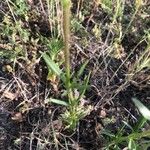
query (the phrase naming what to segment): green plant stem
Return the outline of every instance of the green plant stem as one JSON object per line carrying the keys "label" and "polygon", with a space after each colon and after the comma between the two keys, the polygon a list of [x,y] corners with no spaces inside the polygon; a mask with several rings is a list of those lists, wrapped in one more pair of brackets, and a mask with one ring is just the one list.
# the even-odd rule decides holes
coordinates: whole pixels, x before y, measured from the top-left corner
{"label": "green plant stem", "polygon": [[63,0],[62,5],[63,3],[63,26],[64,42],[64,47],[65,63],[65,67],[66,71],[65,69],[66,75],[66,85],[68,93],[69,100],[71,101],[73,100],[73,96],[70,84],[70,75],[71,77],[70,72],[70,54],[69,45],[70,41],[69,43],[70,37],[70,18],[71,10],[70,12],[71,5],[71,1],[69,0]]}

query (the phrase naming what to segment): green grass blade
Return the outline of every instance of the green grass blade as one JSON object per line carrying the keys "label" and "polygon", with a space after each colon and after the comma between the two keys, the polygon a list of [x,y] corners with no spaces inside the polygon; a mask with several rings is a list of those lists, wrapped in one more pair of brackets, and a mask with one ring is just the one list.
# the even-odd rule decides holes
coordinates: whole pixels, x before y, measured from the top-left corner
{"label": "green grass blade", "polygon": [[141,116],[138,120],[137,124],[135,125],[134,130],[136,132],[144,126],[147,121],[147,119],[145,117]]}
{"label": "green grass blade", "polygon": [[90,60],[88,60],[84,62],[81,67],[79,71],[78,72],[77,77],[79,77],[84,73],[82,72],[86,69],[85,68],[87,65],[89,61]]}
{"label": "green grass blade", "polygon": [[82,91],[80,91],[80,95],[78,99],[79,100],[85,93],[88,87],[89,79],[90,79],[91,71],[85,78],[83,87],[84,87]]}
{"label": "green grass blade", "polygon": [[60,69],[57,64],[53,61],[52,62],[51,58],[45,53],[44,52],[42,56],[46,63],[48,67],[49,68],[56,74],[57,74],[59,77],[61,73],[62,73]]}
{"label": "green grass blade", "polygon": [[46,98],[45,103],[54,103],[59,105],[68,106],[68,103],[62,100],[51,98],[48,99],[47,100]]}
{"label": "green grass blade", "polygon": [[137,108],[138,108],[140,112],[143,116],[145,119],[150,120],[150,110],[146,107],[138,100],[136,98],[132,98],[132,100]]}
{"label": "green grass blade", "polygon": [[137,147],[136,149],[137,145],[133,139],[129,139],[128,148],[130,150],[137,150]]}
{"label": "green grass blade", "polygon": [[102,130],[101,133],[102,134],[106,135],[112,138],[115,138],[115,136],[112,132],[111,134],[111,131],[104,129],[106,130]]}

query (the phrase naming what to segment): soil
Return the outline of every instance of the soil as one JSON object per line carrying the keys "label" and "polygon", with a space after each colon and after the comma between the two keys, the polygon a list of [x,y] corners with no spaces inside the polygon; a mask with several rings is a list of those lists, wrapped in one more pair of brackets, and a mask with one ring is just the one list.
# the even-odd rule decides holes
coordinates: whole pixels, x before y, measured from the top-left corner
{"label": "soil", "polygon": [[[85,75],[92,71],[89,84],[90,86],[85,95],[86,102],[94,107],[91,113],[80,121],[76,130],[72,132],[66,129],[64,124],[60,118],[65,109],[64,107],[52,104],[45,104],[44,101],[47,97],[52,97],[61,98],[64,90],[62,84],[58,85],[57,90],[54,88],[53,84],[47,81],[47,70],[46,65],[42,59],[34,65],[33,70],[29,68],[26,62],[21,59],[16,62],[14,72],[8,71],[7,66],[12,66],[13,64],[7,56],[0,57],[0,150],[26,150],[30,149],[35,150],[66,149],[66,143],[69,150],[99,150],[107,144],[107,137],[101,134],[102,129],[107,129],[111,131],[115,134],[123,125],[123,121],[128,122],[131,126],[135,126],[140,115],[132,102],[132,98],[135,97],[148,107],[150,104],[150,82],[149,78],[150,72],[147,68],[143,69],[140,73],[134,76],[134,79],[126,84],[126,74],[129,68],[145,48],[148,44],[144,41],[137,45],[140,41],[140,37],[144,36],[143,29],[147,31],[150,21],[149,23],[148,18],[144,24],[142,18],[137,22],[141,25],[139,27],[136,23],[132,26],[136,27],[137,33],[131,32],[125,35],[121,42],[125,54],[127,57],[136,46],[136,49],[124,64],[125,57],[116,58],[111,55],[107,55],[104,51],[108,48],[112,38],[116,36],[111,33],[106,45],[105,43],[109,31],[105,25],[111,23],[111,16],[100,7],[94,10],[91,3],[88,6],[85,1],[83,6],[87,6],[89,11],[85,16],[81,23],[84,29],[86,28],[85,38],[78,32],[74,34],[71,40],[71,58],[72,72],[76,72],[81,64],[87,59],[90,60],[84,72]],[[51,33],[47,21],[41,14],[37,20],[32,20],[28,23],[32,37],[37,38],[37,33],[47,38],[51,38]],[[100,38],[96,38],[92,30],[96,24],[101,24],[103,29],[100,42]],[[1,37],[2,41],[2,44],[9,43],[8,38]],[[76,4],[74,1],[72,12],[74,16],[76,12]],[[45,51],[45,46],[38,44],[37,51],[41,49]],[[123,135],[129,134],[131,131],[127,128]],[[28,54],[31,55],[30,61],[34,53],[28,50]],[[130,6],[124,14],[130,14]],[[1,4],[7,8],[2,11],[6,11],[8,8],[5,3]],[[36,1],[33,8],[39,7]],[[4,15],[2,14],[0,20],[2,23]],[[84,39],[88,44],[83,45]],[[3,51],[7,50],[0,46]],[[116,76],[112,77],[117,70]],[[30,48],[30,43],[26,46]],[[149,124],[147,124],[147,128],[149,128]]]}

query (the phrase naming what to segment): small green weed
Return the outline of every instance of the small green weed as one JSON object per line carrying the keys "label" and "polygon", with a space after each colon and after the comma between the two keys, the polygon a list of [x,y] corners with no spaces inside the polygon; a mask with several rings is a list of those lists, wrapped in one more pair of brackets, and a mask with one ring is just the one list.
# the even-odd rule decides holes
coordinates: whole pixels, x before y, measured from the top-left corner
{"label": "small green weed", "polygon": [[[49,71],[49,75],[54,75],[60,78],[63,82],[67,92],[68,100],[67,102],[60,100],[51,98],[45,101],[47,102],[51,102],[67,106],[67,108],[66,112],[62,115],[63,119],[67,124],[67,128],[74,130],[76,127],[80,119],[84,117],[86,115],[91,111],[91,107],[86,108],[82,105],[80,101],[83,97],[87,88],[88,88],[88,84],[90,76],[90,74],[86,76],[85,77],[83,82],[82,83],[84,84],[81,84],[80,76],[81,76],[88,62],[86,61],[81,67],[76,76],[76,77],[70,74],[70,52],[69,48],[70,42],[69,43],[70,37],[70,13],[71,1],[69,0],[64,0],[63,2],[62,0],[63,10],[63,21],[64,41],[64,45],[62,45],[61,41],[56,40],[52,40],[49,46],[50,49],[49,54],[44,53],[42,55],[47,65]],[[58,54],[59,50],[63,47],[64,49],[64,53],[65,59],[64,64],[65,62],[65,72],[63,72],[60,68],[60,60],[58,61],[59,63],[56,62],[56,58]],[[72,77],[72,82],[71,80]]]}
{"label": "small green weed", "polygon": [[55,82],[57,75],[60,76],[61,71],[59,69],[55,69],[58,68],[61,64],[62,66],[63,60],[64,62],[63,57],[59,57],[58,59],[58,56],[63,48],[63,41],[56,38],[57,39],[53,38],[50,42],[47,38],[44,39],[47,40],[43,43],[47,43],[46,44],[48,51],[49,52],[45,53],[42,55],[47,65],[49,73],[48,74],[47,79],[53,82]]}
{"label": "small green weed", "polygon": [[[133,127],[126,122],[124,122],[124,126],[118,130],[119,131],[115,134],[114,134],[107,130],[102,131],[102,135],[103,134],[110,138],[109,139],[108,146],[103,149],[108,150],[114,149],[119,150],[120,150],[122,146],[123,148],[127,147],[130,150],[142,150],[140,149],[146,150],[149,146],[148,141],[143,139],[145,137],[150,137],[150,130],[142,131],[141,130],[144,126],[148,119],[149,121],[150,119],[150,110],[146,107],[138,100],[135,98],[134,98],[132,99],[135,105],[139,110],[142,115],[141,118],[134,127]],[[131,131],[132,132],[127,135],[128,136],[124,136],[126,129],[125,131],[125,127],[128,127]]]}

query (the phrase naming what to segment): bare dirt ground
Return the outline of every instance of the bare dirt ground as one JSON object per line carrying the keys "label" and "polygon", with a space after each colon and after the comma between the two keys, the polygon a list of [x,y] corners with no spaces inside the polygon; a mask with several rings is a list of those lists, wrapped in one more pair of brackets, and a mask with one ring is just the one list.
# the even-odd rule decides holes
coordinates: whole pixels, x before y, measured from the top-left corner
{"label": "bare dirt ground", "polygon": [[[71,58],[72,72],[76,72],[82,63],[88,59],[89,62],[83,74],[88,74],[91,70],[91,75],[88,89],[84,97],[87,105],[91,105],[93,109],[90,114],[81,120],[78,125],[76,130],[72,132],[66,129],[64,124],[60,118],[65,109],[63,106],[52,104],[45,104],[44,100],[49,97],[62,98],[62,94],[65,90],[61,82],[56,86],[46,79],[48,72],[44,61],[40,56],[39,51],[46,51],[47,49],[44,44],[38,38],[39,35],[51,40],[51,32],[47,18],[43,14],[41,6],[39,1],[34,1],[27,12],[29,22],[26,22],[24,16],[15,17],[23,23],[23,28],[28,30],[30,35],[28,40],[24,43],[18,36],[15,44],[12,44],[9,35],[4,34],[4,29],[9,23],[3,21],[7,14],[10,18],[13,18],[6,2],[0,2],[0,30],[1,34],[0,51],[0,76],[0,150],[8,149],[11,150],[48,150],[52,149],[85,150],[99,150],[106,146],[108,141],[107,137],[100,132],[107,129],[116,134],[123,125],[123,121],[128,122],[131,126],[135,125],[140,115],[132,101],[132,98],[135,97],[148,106],[150,105],[150,71],[148,67],[143,68],[140,72],[135,73],[129,81],[127,75],[134,70],[133,65],[139,58],[148,45],[147,38],[141,40],[149,29],[150,25],[150,15],[144,18],[140,16],[143,13],[148,14],[150,10],[148,3],[143,6],[143,11],[136,16],[132,24],[132,29],[127,32],[119,43],[113,45],[114,39],[118,37],[118,30],[120,23],[121,25],[123,32],[130,21],[132,12],[132,3],[126,3],[122,21],[119,21],[111,27],[110,26],[112,19],[112,14],[110,14],[100,5],[96,6],[93,2],[83,1],[82,7],[78,10],[83,13],[84,19],[80,19],[76,16],[77,6],[76,2],[73,2],[72,11],[72,15],[76,20],[72,23],[71,52]],[[23,58],[24,54],[20,51],[15,60],[11,61],[13,55],[17,50],[17,44],[26,49],[24,53],[28,56],[28,60]],[[112,46],[117,51],[108,53]],[[130,133],[129,129],[125,129],[124,136]],[[45,3],[43,2],[44,7],[46,11]],[[146,128],[149,128],[149,124],[147,124]],[[32,60],[36,57],[35,61]]]}

